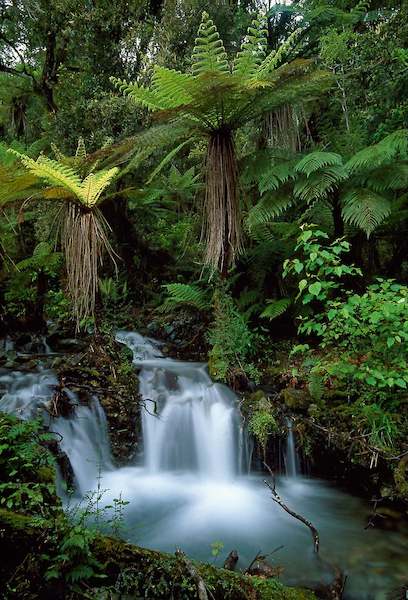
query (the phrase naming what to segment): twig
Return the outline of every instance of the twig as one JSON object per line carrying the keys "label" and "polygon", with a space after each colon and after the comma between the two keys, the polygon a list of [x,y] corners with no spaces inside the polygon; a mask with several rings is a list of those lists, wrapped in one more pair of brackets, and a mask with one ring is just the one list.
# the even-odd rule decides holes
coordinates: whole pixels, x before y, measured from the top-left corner
{"label": "twig", "polygon": [[275,477],[272,471],[268,465],[264,462],[265,467],[267,468],[272,477],[273,481],[272,486],[268,481],[264,480],[265,485],[269,488],[272,494],[272,500],[278,504],[289,514],[296,519],[300,521],[306,525],[310,530],[312,534],[314,547],[314,550],[317,554],[319,551],[319,547],[320,541],[319,534],[317,530],[311,522],[301,515],[295,512],[286,505],[282,500],[276,490]]}

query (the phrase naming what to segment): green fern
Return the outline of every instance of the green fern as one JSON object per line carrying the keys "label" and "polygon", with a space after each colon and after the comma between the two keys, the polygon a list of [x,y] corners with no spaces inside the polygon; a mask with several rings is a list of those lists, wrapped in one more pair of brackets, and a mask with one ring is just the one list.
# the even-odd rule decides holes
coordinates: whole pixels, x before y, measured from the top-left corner
{"label": "green fern", "polygon": [[247,77],[248,76],[255,75],[261,63],[265,56],[267,43],[267,31],[265,28],[265,24],[264,19],[261,17],[251,22],[253,23],[251,25],[248,29],[247,35],[242,44],[241,49],[238,53],[234,63],[233,73]]}
{"label": "green fern", "polygon": [[330,152],[315,151],[308,154],[297,163],[294,168],[295,172],[303,174],[309,177],[311,173],[321,170],[326,167],[341,167],[343,163],[340,155]]}
{"label": "green fern", "polygon": [[225,73],[229,73],[230,70],[225,49],[216,27],[213,22],[209,17],[208,13],[203,12],[202,21],[199,28],[198,35],[195,41],[195,45],[192,56],[193,70],[193,75],[200,75],[213,72]]}
{"label": "green fern", "polygon": [[363,230],[368,236],[391,214],[391,204],[389,200],[383,196],[369,189],[353,189],[346,192],[343,197],[344,206],[342,212],[343,217],[346,222],[354,225]]}
{"label": "green fern", "polygon": [[[283,106],[302,105],[310,101],[327,89],[332,83],[331,73],[319,71],[310,59],[298,59],[287,64],[282,61],[298,38],[299,32],[295,32],[277,51],[266,56],[267,33],[260,18],[252,22],[231,71],[224,47],[214,23],[204,12],[192,56],[192,73],[183,73],[157,66],[153,70],[153,76],[149,87],[114,79],[113,83],[136,103],[150,110],[167,123],[160,129],[156,128],[135,138],[136,152],[127,170],[138,167],[155,152],[171,145],[186,143],[201,144],[207,152],[205,164],[205,189],[203,238],[205,242],[205,263],[222,270],[229,267],[242,247],[242,222],[237,181],[237,160],[233,135],[239,128],[258,119],[266,113],[277,110]],[[275,176],[275,187],[287,180],[283,165],[281,174],[277,168],[270,178],[272,188]],[[165,133],[163,143],[154,134],[161,131]],[[218,176],[214,165],[224,165]]]}
{"label": "green fern", "polygon": [[270,320],[274,319],[282,315],[287,309],[291,303],[291,300],[288,298],[282,298],[282,299],[271,301],[265,308],[260,315],[263,318],[267,318]]}
{"label": "green fern", "polygon": [[324,380],[322,376],[319,372],[312,370],[309,375],[308,380],[308,389],[309,393],[313,400],[317,401],[321,400],[324,394],[325,390],[325,384]]}
{"label": "green fern", "polygon": [[398,130],[387,136],[377,144],[365,148],[353,156],[345,165],[349,173],[353,174],[361,170],[374,169],[397,159],[407,160],[408,156],[408,129]]}
{"label": "green fern", "polygon": [[206,311],[210,309],[212,304],[211,296],[208,290],[204,290],[195,285],[176,283],[163,285],[163,287],[169,295],[158,309],[161,312],[168,312],[185,305],[193,307],[201,311]]}
{"label": "green fern", "polygon": [[311,173],[308,177],[301,177],[296,181],[293,190],[294,197],[309,203],[315,200],[326,198],[330,192],[337,188],[341,181],[343,181],[346,177],[343,167],[333,166],[324,168],[316,172]]}

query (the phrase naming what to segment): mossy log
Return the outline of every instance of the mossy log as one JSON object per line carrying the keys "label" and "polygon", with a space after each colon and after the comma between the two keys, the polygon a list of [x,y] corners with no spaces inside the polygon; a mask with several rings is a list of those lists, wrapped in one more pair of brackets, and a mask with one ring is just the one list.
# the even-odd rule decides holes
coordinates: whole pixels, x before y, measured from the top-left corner
{"label": "mossy log", "polygon": [[[197,600],[197,585],[190,575],[183,562],[176,556],[135,546],[116,539],[100,535],[94,542],[92,548],[94,556],[103,566],[104,580],[87,581],[87,594],[92,586],[95,599],[114,598],[165,600],[172,598],[176,600]],[[38,551],[39,531],[34,525],[31,517],[0,509],[0,539],[3,557],[9,556],[10,560],[3,563],[0,573],[0,584],[4,585],[8,580],[13,579],[13,571],[18,572],[19,566],[23,564],[32,566],[18,575],[18,579],[36,580],[35,589],[39,594],[26,597],[35,598],[71,599],[90,597],[77,592],[73,593],[60,582],[48,583],[42,588],[41,573],[33,573],[33,552]],[[194,562],[194,566],[209,592],[209,596],[215,600],[312,600],[316,597],[309,591],[285,587],[278,580],[247,576],[215,567],[211,565]],[[48,534],[43,530],[40,536],[45,540]],[[36,568],[41,569],[39,561]]]}

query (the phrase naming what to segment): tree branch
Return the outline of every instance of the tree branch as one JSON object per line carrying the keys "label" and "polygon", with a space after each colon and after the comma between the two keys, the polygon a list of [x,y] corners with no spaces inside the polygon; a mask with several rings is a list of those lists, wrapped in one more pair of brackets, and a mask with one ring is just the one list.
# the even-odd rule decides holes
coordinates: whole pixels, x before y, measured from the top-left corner
{"label": "tree branch", "polygon": [[278,504],[289,514],[296,519],[300,521],[306,525],[310,530],[312,534],[314,547],[314,551],[317,553],[319,552],[319,548],[320,540],[318,531],[310,521],[301,515],[295,512],[286,505],[280,497],[276,489],[275,475],[268,465],[264,461],[264,464],[272,478],[272,484],[271,484],[265,480],[263,481],[270,490],[272,494],[272,500]]}

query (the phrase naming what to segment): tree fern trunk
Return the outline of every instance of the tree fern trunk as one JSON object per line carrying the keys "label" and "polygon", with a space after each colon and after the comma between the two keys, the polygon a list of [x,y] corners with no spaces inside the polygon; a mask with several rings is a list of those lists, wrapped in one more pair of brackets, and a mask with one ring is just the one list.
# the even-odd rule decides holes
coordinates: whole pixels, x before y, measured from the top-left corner
{"label": "tree fern trunk", "polygon": [[238,192],[238,170],[234,143],[232,131],[228,128],[221,128],[211,134],[208,145],[206,161],[206,182],[204,212],[203,233],[202,238],[205,242],[205,263],[217,269],[225,276],[241,246],[242,233],[241,228],[241,215]]}

